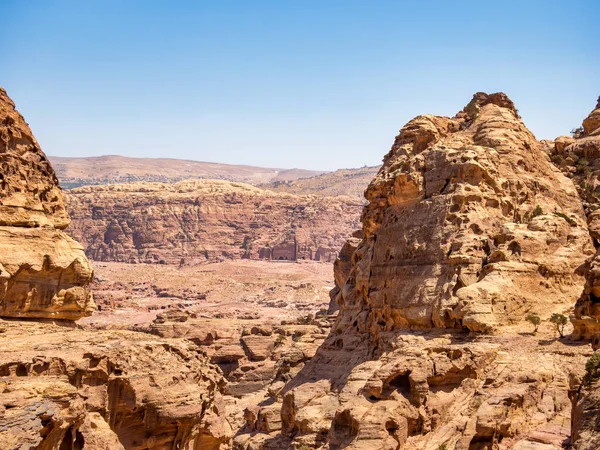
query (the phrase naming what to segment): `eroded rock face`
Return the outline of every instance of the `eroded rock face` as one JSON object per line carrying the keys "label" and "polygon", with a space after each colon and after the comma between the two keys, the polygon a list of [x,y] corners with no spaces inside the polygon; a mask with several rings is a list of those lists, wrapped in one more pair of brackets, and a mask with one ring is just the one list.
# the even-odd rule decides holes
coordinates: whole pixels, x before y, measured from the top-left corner
{"label": "eroded rock face", "polygon": [[400,132],[379,173],[365,192],[369,203],[363,213],[363,227],[366,237],[355,252],[356,264],[342,292],[343,313],[341,321],[346,328],[356,321],[359,331],[377,332],[407,327],[465,327],[473,331],[489,331],[504,324],[522,319],[525,312],[532,311],[545,315],[558,305],[570,304],[579,294],[582,277],[574,272],[592,251],[579,199],[573,185],[548,162],[538,142],[522,123],[510,101],[504,94],[477,94],[469,105],[454,118],[419,116],[408,123]]}
{"label": "eroded rock face", "polygon": [[559,351],[563,344],[549,340],[542,347],[536,336],[520,332],[518,325],[529,311],[544,317],[569,309],[580,294],[584,278],[582,266],[593,251],[579,197],[573,184],[552,165],[540,144],[521,121],[512,102],[503,94],[479,94],[455,117],[418,116],[403,127],[381,169],[365,193],[369,202],[362,215],[364,237],[351,257],[352,267],[337,297],[341,310],[331,332],[316,354],[280,393],[282,431],[249,436],[239,448],[284,448],[303,445],[333,449],[446,449],[461,450],[560,448],[569,436],[569,378],[584,362],[587,348]]}
{"label": "eroded rock face", "polygon": [[81,246],[61,230],[68,226],[69,220],[54,171],[23,118],[15,109],[14,103],[9,99],[4,90],[0,88],[0,162],[2,169],[0,176],[0,316],[76,320],[91,313],[95,308],[91,294],[87,287],[92,278],[92,272]]}
{"label": "eroded rock face", "polygon": [[5,448],[25,449],[32,448],[55,450],[88,448],[95,449],[170,449],[174,448],[217,449],[231,438],[230,425],[222,417],[221,391],[224,385],[221,373],[209,363],[205,355],[190,341],[154,338],[142,333],[122,331],[87,331],[44,323],[7,321],[0,321],[3,343],[0,352],[0,442],[14,445]]}
{"label": "eroded rock face", "polygon": [[[600,203],[600,98],[596,107],[584,121],[580,130],[576,130],[573,137],[559,137],[553,142],[546,142],[546,150],[550,155],[553,162],[568,176],[574,181],[581,199],[587,219],[588,227],[597,249],[600,244],[600,215],[598,211]],[[574,326],[574,338],[592,340],[592,345],[597,349],[600,345],[600,258],[597,252],[590,261],[584,290],[577,302],[571,320]]]}
{"label": "eroded rock face", "polygon": [[213,180],[192,180],[173,184],[151,183],[124,184],[105,186],[83,187],[69,191],[67,199],[72,221],[69,231],[84,244],[88,256],[93,260],[106,261],[181,264],[192,264],[223,259],[240,259],[313,260],[333,262],[344,241],[358,224],[362,203],[356,200],[338,197],[300,196],[272,192],[241,183]]}

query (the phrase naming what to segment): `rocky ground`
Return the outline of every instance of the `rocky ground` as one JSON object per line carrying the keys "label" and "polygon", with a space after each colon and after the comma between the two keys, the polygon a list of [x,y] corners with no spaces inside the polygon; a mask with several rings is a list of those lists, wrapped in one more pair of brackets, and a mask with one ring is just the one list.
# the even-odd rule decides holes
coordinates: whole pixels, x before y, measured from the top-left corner
{"label": "rocky ground", "polygon": [[192,267],[178,267],[162,265],[111,263],[95,263],[95,280],[92,287],[99,310],[94,315],[77,322],[83,325],[92,325],[96,328],[127,328],[133,325],[147,325],[155,319],[158,314],[170,310],[185,310],[207,319],[227,322],[260,320],[266,323],[278,323],[285,320],[292,321],[328,308],[330,291],[334,284],[332,268],[330,264],[312,262],[287,262],[239,260]]}

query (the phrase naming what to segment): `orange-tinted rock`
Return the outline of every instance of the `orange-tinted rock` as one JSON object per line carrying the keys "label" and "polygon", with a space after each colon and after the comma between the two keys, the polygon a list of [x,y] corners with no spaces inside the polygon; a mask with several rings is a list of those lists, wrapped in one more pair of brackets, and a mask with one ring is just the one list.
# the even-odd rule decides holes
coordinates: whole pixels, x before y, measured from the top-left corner
{"label": "orange-tinted rock", "polygon": [[2,169],[0,176],[0,317],[48,318],[73,320],[90,315],[95,308],[88,286],[92,279],[93,273],[81,246],[61,230],[68,226],[69,220],[54,171],[23,118],[15,109],[14,103],[9,99],[4,90],[0,88],[0,162]]}
{"label": "orange-tinted rock", "polygon": [[245,184],[214,180],[193,180],[174,184],[142,183],[83,187],[69,191],[67,198],[72,221],[69,231],[84,244],[88,256],[93,260],[106,261],[182,264],[191,264],[215,260],[244,258],[257,259],[334,261],[341,245],[358,224],[362,202],[348,198],[336,197],[300,196],[272,192]]}

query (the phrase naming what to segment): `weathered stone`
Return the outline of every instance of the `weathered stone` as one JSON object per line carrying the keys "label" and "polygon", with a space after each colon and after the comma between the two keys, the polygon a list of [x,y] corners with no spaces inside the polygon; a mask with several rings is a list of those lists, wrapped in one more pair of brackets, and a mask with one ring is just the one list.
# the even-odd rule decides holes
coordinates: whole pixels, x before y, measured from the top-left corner
{"label": "weathered stone", "polygon": [[4,90],[0,87],[0,164],[2,168],[0,175],[0,317],[48,318],[74,320],[91,315],[95,308],[88,286],[94,276],[81,246],[61,230],[68,226],[69,220],[54,171],[23,118],[17,111]]}

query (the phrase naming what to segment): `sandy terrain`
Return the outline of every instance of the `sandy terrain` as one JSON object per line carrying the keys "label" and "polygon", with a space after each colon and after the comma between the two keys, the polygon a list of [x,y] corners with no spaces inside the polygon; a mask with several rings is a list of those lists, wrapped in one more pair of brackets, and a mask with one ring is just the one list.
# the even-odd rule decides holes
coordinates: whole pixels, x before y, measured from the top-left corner
{"label": "sandy terrain", "polygon": [[329,300],[329,291],[334,285],[331,264],[312,262],[276,262],[241,260],[180,268],[164,265],[109,263],[94,263],[95,281],[92,287],[96,302],[101,310],[90,317],[83,319],[77,323],[105,327],[127,327],[131,325],[141,325],[150,323],[158,313],[174,308],[183,308],[209,318],[228,318],[253,319],[260,318],[266,321],[291,320],[327,307]]}

